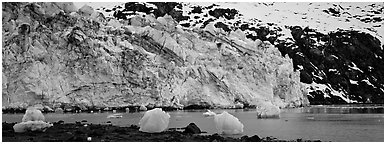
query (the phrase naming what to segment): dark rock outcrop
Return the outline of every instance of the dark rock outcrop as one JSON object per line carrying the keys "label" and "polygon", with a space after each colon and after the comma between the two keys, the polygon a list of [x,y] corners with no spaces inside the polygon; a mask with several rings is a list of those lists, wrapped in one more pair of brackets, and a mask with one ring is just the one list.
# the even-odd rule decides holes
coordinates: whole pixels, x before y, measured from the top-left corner
{"label": "dark rock outcrop", "polygon": [[201,132],[200,127],[199,129],[195,123],[190,123],[185,129],[183,132],[185,133],[194,134],[200,134]]}
{"label": "dark rock outcrop", "polygon": [[[312,104],[332,104],[345,103],[345,101],[335,97],[337,94],[331,91],[336,91],[342,94],[345,98],[362,103],[383,103],[383,99],[384,95],[383,90],[383,71],[384,73],[383,48],[379,40],[368,34],[356,31],[339,31],[330,33],[327,35],[322,34],[310,29],[297,27],[292,29],[292,34],[295,40],[296,47],[289,47],[281,50],[282,54],[287,54],[294,60],[294,68],[297,69],[301,66],[301,81],[305,83],[311,83],[312,81],[316,83],[329,85],[329,88],[324,90],[316,90],[310,93],[309,98]],[[324,98],[327,93],[332,98]]]}

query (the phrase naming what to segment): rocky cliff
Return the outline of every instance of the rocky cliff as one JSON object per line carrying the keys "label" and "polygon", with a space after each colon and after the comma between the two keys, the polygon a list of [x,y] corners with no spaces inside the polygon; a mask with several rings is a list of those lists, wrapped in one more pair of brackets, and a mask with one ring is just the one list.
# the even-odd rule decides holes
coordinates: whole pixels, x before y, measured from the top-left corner
{"label": "rocky cliff", "polygon": [[3,3],[2,56],[2,108],[24,108],[30,105],[41,104],[54,108],[62,108],[77,107],[81,109],[95,108],[136,106],[186,108],[191,106],[229,108],[237,105],[249,106],[272,105],[279,107],[295,107],[309,104],[304,86],[300,81],[300,72],[293,69],[293,61],[287,56],[283,57],[278,48],[267,41],[263,41],[259,39],[251,40],[241,30],[227,31],[216,27],[216,23],[210,22],[201,28],[187,29],[178,24],[184,17],[174,17],[182,13],[175,12],[169,15],[165,11],[173,11],[169,4],[157,5],[159,12],[138,14],[118,19],[106,17],[89,6],[85,6],[77,10],[72,3]]}

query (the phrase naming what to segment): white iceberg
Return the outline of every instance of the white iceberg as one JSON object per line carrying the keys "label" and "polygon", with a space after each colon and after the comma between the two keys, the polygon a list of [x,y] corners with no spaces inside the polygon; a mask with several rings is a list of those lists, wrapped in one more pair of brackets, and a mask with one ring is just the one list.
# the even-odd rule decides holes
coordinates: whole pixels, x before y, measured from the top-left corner
{"label": "white iceberg", "polygon": [[45,118],[41,111],[34,107],[31,107],[27,108],[27,109],[22,119],[22,122],[33,121],[45,121]]}
{"label": "white iceberg", "polygon": [[217,114],[209,110],[206,111],[208,112],[203,113],[203,115],[208,117],[209,116],[215,116]]}
{"label": "white iceberg", "polygon": [[168,127],[170,115],[169,114],[164,112],[161,108],[155,108],[155,109],[147,111],[142,118],[139,123],[140,127],[139,131],[143,132],[154,133],[158,133],[164,131]]}
{"label": "white iceberg", "polygon": [[147,108],[143,105],[141,105],[139,109],[141,111],[147,111]]}
{"label": "white iceberg", "polygon": [[41,111],[38,108],[40,107],[28,107],[22,119],[22,122],[14,125],[13,127],[15,132],[19,133],[29,131],[43,131],[43,132],[48,128],[52,126],[53,126],[53,124],[45,122],[44,123],[45,118]]}
{"label": "white iceberg", "polygon": [[124,116],[120,113],[116,114],[112,114],[107,116],[107,118],[122,118]]}
{"label": "white iceberg", "polygon": [[43,132],[48,128],[52,126],[53,126],[53,124],[44,122],[45,121],[28,121],[19,123],[14,125],[13,127],[15,132],[20,133],[28,131],[43,131]]}
{"label": "white iceberg", "polygon": [[280,118],[280,108],[277,106],[276,106],[269,102],[260,102],[259,104],[258,102],[256,109],[258,119],[259,118]]}
{"label": "white iceberg", "polygon": [[239,134],[243,132],[244,125],[237,119],[239,118],[237,118],[225,111],[222,113],[214,116],[214,120],[216,127],[218,133],[221,134]]}

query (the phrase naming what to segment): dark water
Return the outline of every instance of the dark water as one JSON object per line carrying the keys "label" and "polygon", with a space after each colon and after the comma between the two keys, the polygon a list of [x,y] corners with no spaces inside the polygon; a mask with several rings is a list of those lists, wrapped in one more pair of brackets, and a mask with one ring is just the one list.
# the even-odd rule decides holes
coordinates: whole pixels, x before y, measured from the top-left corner
{"label": "dark water", "polygon": [[[244,124],[244,131],[243,135],[257,135],[261,137],[272,136],[281,139],[287,140],[300,138],[314,140],[345,142],[384,141],[384,122],[383,105],[333,105],[331,106],[314,106],[306,108],[286,109],[281,111],[281,119],[257,119],[256,114],[254,110],[225,110],[236,117]],[[145,112],[139,112],[135,113],[124,113],[122,118],[110,119],[106,117],[113,113],[96,113],[92,114],[88,113],[74,114],[45,114],[46,120],[52,122],[63,120],[68,123],[77,121],[86,120],[90,123],[105,123],[110,120],[114,125],[127,126],[138,123]],[[206,117],[202,115],[203,111],[174,111],[169,113],[170,117],[169,128],[175,128],[184,127],[193,121],[202,130],[211,134],[216,133],[213,117]],[[20,122],[23,114],[2,114],[2,121],[13,122]],[[215,112],[220,114],[223,110],[213,110]],[[234,138],[242,135],[235,135]]]}

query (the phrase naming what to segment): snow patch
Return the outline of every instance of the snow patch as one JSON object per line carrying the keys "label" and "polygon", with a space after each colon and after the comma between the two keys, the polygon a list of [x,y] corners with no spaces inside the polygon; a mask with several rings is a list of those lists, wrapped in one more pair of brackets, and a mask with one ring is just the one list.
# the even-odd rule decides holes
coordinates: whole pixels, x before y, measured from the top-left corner
{"label": "snow patch", "polygon": [[353,84],[358,85],[358,81],[350,80],[350,83]]}
{"label": "snow patch", "polygon": [[[343,91],[339,91],[332,89],[331,85],[327,84],[328,85],[322,84],[318,84],[314,82],[310,84],[306,84],[306,90],[307,90],[309,94],[310,92],[319,90],[323,92],[325,98],[330,98],[330,95],[328,94],[331,94],[335,96],[337,96],[341,98],[348,103],[355,103],[358,101],[352,100],[350,99],[345,96],[346,95]],[[351,80],[350,81],[351,83]]]}

